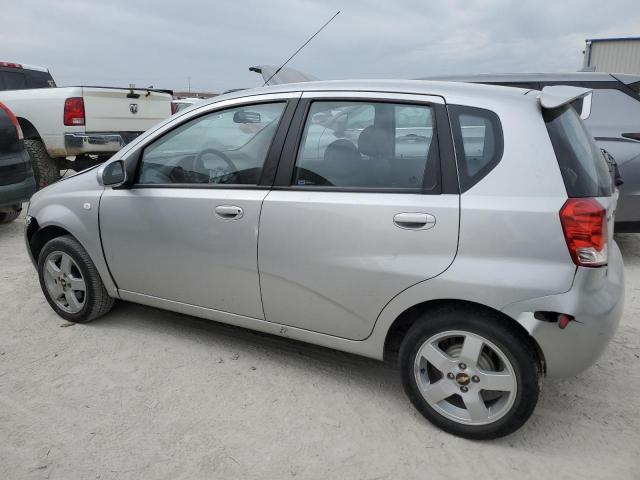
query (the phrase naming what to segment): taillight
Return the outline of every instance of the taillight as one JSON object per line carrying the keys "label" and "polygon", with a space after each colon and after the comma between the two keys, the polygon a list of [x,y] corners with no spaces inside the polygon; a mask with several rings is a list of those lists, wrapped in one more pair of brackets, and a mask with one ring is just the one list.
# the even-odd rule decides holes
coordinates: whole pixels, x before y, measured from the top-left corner
{"label": "taillight", "polygon": [[23,140],[24,136],[21,128],[19,123],[17,119],[11,110],[2,103],[0,101],[0,109],[1,109],[5,112],[13,126],[16,128],[17,139],[19,140]]}
{"label": "taillight", "polygon": [[171,115],[175,114],[177,110],[177,107],[176,103],[172,102],[171,103]]}
{"label": "taillight", "polygon": [[85,112],[83,98],[81,97],[72,97],[65,100],[64,109],[64,125],[69,126],[76,126],[85,125]]}
{"label": "taillight", "polygon": [[0,67],[12,68],[16,68],[21,69],[22,67],[22,65],[17,63],[10,62],[6,62],[2,61],[1,63],[0,61]]}
{"label": "taillight", "polygon": [[566,242],[574,263],[579,266],[594,267],[606,265],[607,261],[607,231],[606,212],[603,206],[594,199],[590,198],[569,198],[560,210],[560,218]]}

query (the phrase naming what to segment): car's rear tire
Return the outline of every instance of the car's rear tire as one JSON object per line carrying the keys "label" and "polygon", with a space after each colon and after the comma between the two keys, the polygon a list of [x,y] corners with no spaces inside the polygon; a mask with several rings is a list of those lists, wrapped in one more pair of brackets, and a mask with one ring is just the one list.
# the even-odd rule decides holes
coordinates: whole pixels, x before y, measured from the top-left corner
{"label": "car's rear tire", "polygon": [[510,434],[522,426],[533,412],[537,402],[540,387],[541,371],[536,351],[526,335],[498,314],[470,307],[447,306],[428,313],[414,323],[403,339],[399,357],[403,387],[414,406],[433,424],[454,435],[477,440],[492,439]]}
{"label": "car's rear tire", "polygon": [[11,222],[18,218],[21,212],[21,209],[17,209],[12,211],[6,212],[0,212],[0,224],[10,223]]}
{"label": "car's rear tire", "polygon": [[51,240],[44,245],[38,257],[38,271],[41,287],[49,304],[58,315],[69,321],[79,323],[93,320],[107,313],[113,305],[114,299],[109,296],[94,264],[86,251],[77,240],[70,236],[61,236]]}
{"label": "car's rear tire", "polygon": [[25,140],[25,147],[31,158],[36,183],[38,190],[43,188],[51,184],[60,179],[60,173],[54,159],[50,157],[43,142],[40,140],[32,140]]}

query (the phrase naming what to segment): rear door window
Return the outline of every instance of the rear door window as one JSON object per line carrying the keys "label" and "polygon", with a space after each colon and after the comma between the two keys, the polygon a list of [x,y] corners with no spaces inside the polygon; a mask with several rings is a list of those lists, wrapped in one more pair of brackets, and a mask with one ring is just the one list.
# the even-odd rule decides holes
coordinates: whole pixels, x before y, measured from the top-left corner
{"label": "rear door window", "polygon": [[4,86],[5,90],[12,90],[25,89],[27,88],[25,74],[20,70],[5,70],[1,72],[1,74],[4,80]]}
{"label": "rear door window", "polygon": [[613,189],[611,178],[608,166],[599,148],[572,106],[567,105],[557,109],[543,111],[544,119],[560,168],[567,192],[569,197],[588,197],[611,196]]}
{"label": "rear door window", "polygon": [[449,110],[454,139],[461,192],[465,192],[487,175],[501,161],[503,150],[503,139],[501,123],[498,117],[495,113],[488,110],[473,107],[450,105]]}
{"label": "rear door window", "polygon": [[436,152],[432,150],[433,124],[431,107],[424,105],[396,104],[380,102],[316,101],[310,107],[293,175],[292,184],[298,187],[314,187],[372,189],[383,191],[393,189],[434,192],[438,184],[439,168]]}

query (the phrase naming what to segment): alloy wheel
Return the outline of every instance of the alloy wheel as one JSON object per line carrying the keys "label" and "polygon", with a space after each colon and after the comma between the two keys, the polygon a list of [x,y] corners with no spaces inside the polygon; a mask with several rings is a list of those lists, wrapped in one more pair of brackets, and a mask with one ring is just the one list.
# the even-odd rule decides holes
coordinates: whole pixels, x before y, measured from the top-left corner
{"label": "alloy wheel", "polygon": [[54,251],[49,254],[45,260],[44,273],[45,285],[50,296],[58,307],[67,312],[74,314],[80,312],[84,306],[86,298],[87,286],[81,272],[76,263],[69,254],[58,251]]}
{"label": "alloy wheel", "polygon": [[429,405],[440,414],[459,423],[471,425],[485,425],[497,421],[508,413],[515,401],[517,390],[516,376],[512,364],[502,350],[489,340],[475,333],[455,330],[442,332],[432,336],[421,345],[415,358],[414,373],[420,392]]}

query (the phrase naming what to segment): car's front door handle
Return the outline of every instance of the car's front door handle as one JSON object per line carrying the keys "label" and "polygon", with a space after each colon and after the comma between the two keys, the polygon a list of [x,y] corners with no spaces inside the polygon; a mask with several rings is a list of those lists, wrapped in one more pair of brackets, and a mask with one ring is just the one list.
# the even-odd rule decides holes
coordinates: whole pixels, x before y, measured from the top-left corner
{"label": "car's front door handle", "polygon": [[437,221],[433,215],[425,213],[398,213],[393,217],[393,221],[396,226],[400,228],[414,230],[424,230],[432,228]]}
{"label": "car's front door handle", "polygon": [[243,210],[241,207],[233,205],[220,205],[215,208],[215,212],[218,217],[225,219],[231,219],[236,220],[242,218],[243,214]]}

